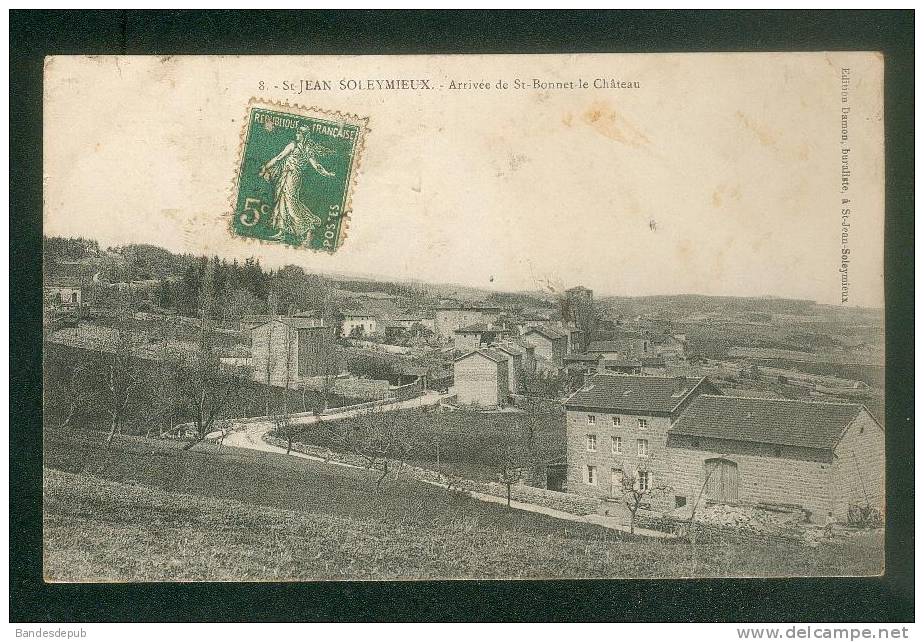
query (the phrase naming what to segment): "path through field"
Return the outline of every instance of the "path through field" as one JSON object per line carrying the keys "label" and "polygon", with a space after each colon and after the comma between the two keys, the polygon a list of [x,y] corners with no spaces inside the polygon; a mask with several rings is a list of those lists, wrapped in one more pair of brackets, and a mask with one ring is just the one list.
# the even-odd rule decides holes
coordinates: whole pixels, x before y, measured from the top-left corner
{"label": "path through field", "polygon": [[[267,420],[261,420],[257,421],[242,419],[234,421],[236,425],[241,427],[230,434],[223,440],[225,445],[268,452],[285,453],[285,449],[274,446],[264,441],[263,436],[274,428],[274,422]],[[391,403],[376,408],[392,410],[417,408],[438,405],[444,396],[432,391],[418,397],[403,401]],[[319,416],[311,415],[298,417],[292,420],[293,425],[308,425],[316,423],[320,420],[327,421],[335,421],[359,415],[368,411],[369,407],[348,409],[341,412],[327,413]],[[320,458],[294,452],[289,454],[304,458],[320,460]]]}
{"label": "path through field", "polygon": [[[285,454],[286,449],[268,443],[262,438],[275,427],[272,421],[247,421],[242,428],[231,433],[224,440],[224,445],[261,451]],[[569,521],[592,523],[618,531],[629,532],[630,528],[621,518],[601,515],[580,516],[533,504],[516,501],[511,501],[511,507],[517,509],[545,515]],[[443,397],[436,392],[429,392],[423,396],[383,406],[389,410],[404,409],[437,405]],[[322,415],[320,419],[331,421],[343,419],[358,415],[369,410],[365,408],[359,408]],[[359,468],[352,464],[325,459],[293,450],[289,454],[296,457],[317,461],[324,461],[330,465],[354,468]],[[469,492],[470,496],[481,501],[492,503],[506,503],[506,499],[492,495],[476,492]],[[635,534],[658,538],[671,537],[664,532],[636,527]],[[309,425],[318,422],[319,416],[307,416],[298,418],[297,423],[301,425]],[[442,483],[427,481],[433,485],[448,487]]]}

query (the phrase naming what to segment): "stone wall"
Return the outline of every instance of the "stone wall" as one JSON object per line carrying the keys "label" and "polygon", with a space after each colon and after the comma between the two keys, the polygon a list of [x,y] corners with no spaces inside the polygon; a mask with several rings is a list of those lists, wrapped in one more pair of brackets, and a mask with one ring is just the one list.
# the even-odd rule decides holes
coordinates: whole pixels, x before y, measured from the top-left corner
{"label": "stone wall", "polygon": [[848,428],[834,452],[835,456],[831,478],[832,510],[836,519],[841,522],[846,522],[848,508],[852,505],[865,506],[867,503],[884,513],[885,505],[885,438],[883,429],[866,411],[862,412]]}
{"label": "stone wall", "polygon": [[671,447],[669,462],[673,498],[685,497],[688,505],[693,503],[701,492],[705,478],[705,462],[709,459],[719,458],[734,462],[737,466],[738,502],[757,504],[761,503],[800,506],[810,513],[812,521],[823,524],[831,507],[829,488],[832,465],[824,461],[815,451],[804,448],[800,458],[777,456],[770,445],[765,452],[753,449],[761,444],[739,444],[714,440],[700,440],[700,447]]}

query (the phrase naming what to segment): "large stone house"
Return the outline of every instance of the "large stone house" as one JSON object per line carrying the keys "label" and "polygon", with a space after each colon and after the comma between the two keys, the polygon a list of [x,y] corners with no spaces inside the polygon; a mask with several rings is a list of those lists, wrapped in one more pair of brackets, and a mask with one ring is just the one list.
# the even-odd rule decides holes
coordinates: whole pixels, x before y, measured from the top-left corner
{"label": "large stone house", "polygon": [[446,304],[436,309],[434,319],[434,332],[443,339],[452,339],[455,330],[478,323],[492,324],[497,323],[502,310],[498,307],[482,306],[476,306],[461,304]]}
{"label": "large stone house", "polygon": [[319,319],[287,317],[277,317],[251,329],[252,379],[274,386],[290,387],[307,378],[337,374],[340,370],[333,351],[334,337],[334,328],[327,326]]}
{"label": "large stone house", "polygon": [[454,386],[458,403],[462,405],[472,405],[485,408],[493,408],[505,406],[508,400],[509,392],[508,354],[489,348],[481,348],[458,357],[454,362]]}
{"label": "large stone house", "polygon": [[568,468],[567,484],[570,491],[605,498],[619,498],[621,490],[621,476],[623,471],[633,474],[642,470],[646,484],[653,487],[667,483],[670,477],[667,447],[668,431],[685,407],[700,393],[721,393],[705,378],[697,379],[632,376],[612,374],[596,374],[587,379],[585,385],[565,400]]}
{"label": "large stone house", "polygon": [[705,502],[775,506],[785,509],[801,509],[816,523],[826,522],[829,514],[843,522],[851,505],[871,505],[882,510],[884,501],[884,430],[862,405],[723,396],[706,378],[697,379],[597,374],[565,401],[568,469],[567,488],[572,492],[614,500],[620,496],[623,471],[636,477],[636,483],[647,488],[662,488],[666,491],[650,502],[652,509],[666,512],[690,506],[702,493]]}

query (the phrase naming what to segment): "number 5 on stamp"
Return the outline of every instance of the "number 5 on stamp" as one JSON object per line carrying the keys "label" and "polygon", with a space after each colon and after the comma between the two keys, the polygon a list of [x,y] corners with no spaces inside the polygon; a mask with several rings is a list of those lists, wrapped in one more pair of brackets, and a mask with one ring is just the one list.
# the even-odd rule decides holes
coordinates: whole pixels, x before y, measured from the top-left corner
{"label": "number 5 on stamp", "polygon": [[333,252],[343,243],[349,218],[351,197],[369,119],[343,113],[251,100],[243,133],[230,228],[233,234],[262,241]]}

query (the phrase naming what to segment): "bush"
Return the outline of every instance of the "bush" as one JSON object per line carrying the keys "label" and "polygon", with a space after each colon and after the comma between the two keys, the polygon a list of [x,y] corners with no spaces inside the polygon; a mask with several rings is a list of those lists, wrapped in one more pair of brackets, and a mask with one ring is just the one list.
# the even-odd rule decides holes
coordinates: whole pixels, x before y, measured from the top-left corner
{"label": "bush", "polygon": [[853,504],[848,507],[847,522],[849,526],[861,528],[875,528],[883,525],[883,520],[881,511],[867,503],[868,504]]}

